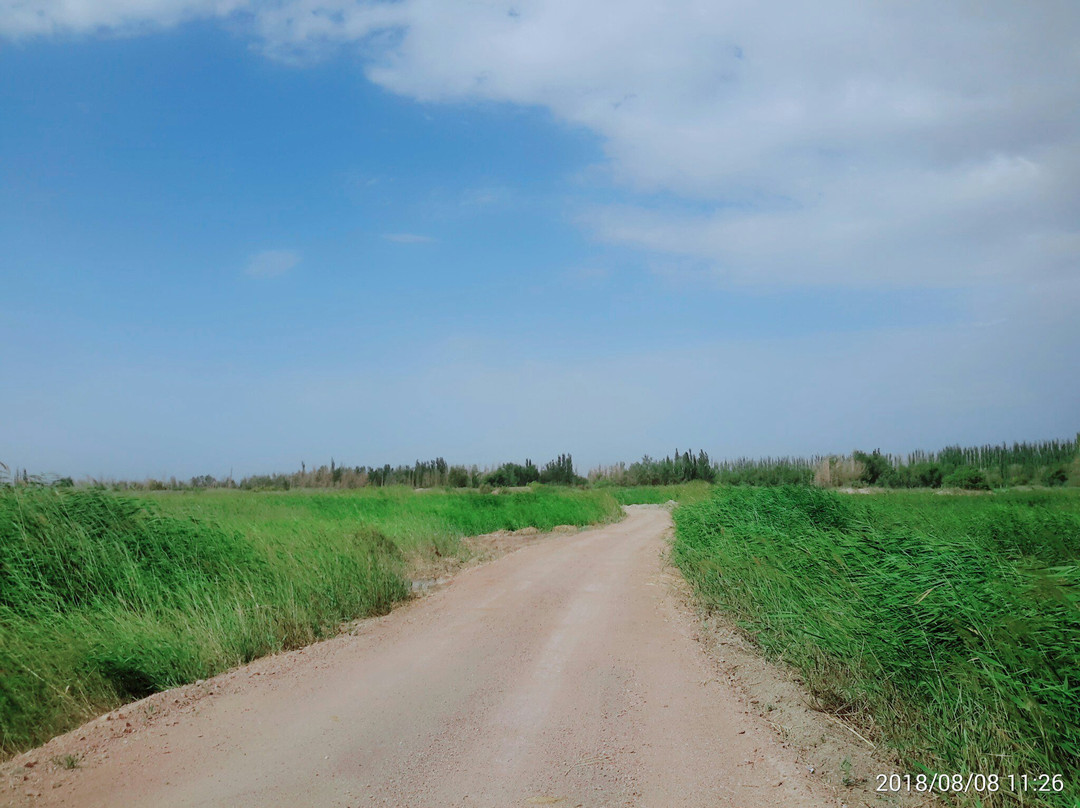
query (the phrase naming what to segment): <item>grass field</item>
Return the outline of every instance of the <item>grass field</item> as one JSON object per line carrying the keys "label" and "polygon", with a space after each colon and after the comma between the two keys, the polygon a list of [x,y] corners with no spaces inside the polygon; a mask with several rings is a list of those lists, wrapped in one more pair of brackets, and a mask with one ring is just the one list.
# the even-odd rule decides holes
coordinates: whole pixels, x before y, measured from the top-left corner
{"label": "grass field", "polygon": [[298,491],[253,493],[225,490],[194,491],[139,494],[140,499],[152,502],[163,514],[211,521],[227,529],[240,530],[253,540],[275,544],[331,540],[359,526],[375,528],[405,554],[437,551],[444,556],[461,552],[460,539],[465,536],[532,526],[546,531],[560,524],[583,525],[619,518],[620,511],[609,493],[550,487],[500,494],[483,494],[473,491],[435,489],[417,492],[403,486],[342,491]]}
{"label": "grass field", "polygon": [[463,554],[462,536],[529,526],[547,529],[559,524],[582,525],[616,519],[621,512],[610,493],[549,488],[505,494],[384,489],[343,492],[256,493],[226,490],[120,496],[96,490],[0,489],[0,754],[32,747],[96,714],[151,692],[206,677],[259,656],[302,645],[334,633],[343,621],[384,612],[409,594],[408,563],[411,556]]}
{"label": "grass field", "polygon": [[645,486],[638,486],[608,489],[620,504],[624,505],[637,504],[664,504],[670,501],[674,501],[681,504],[699,502],[708,498],[714,489],[714,485],[701,481],[694,481],[686,483],[669,485]]}
{"label": "grass field", "polygon": [[[797,667],[824,709],[849,717],[898,751],[914,772],[965,772],[1062,775],[1063,793],[1025,794],[1023,805],[1074,806],[1080,793],[1080,491],[1011,492],[980,496],[941,496],[913,491],[854,497],[810,488],[721,488],[709,499],[677,509],[674,557],[705,603],[734,617],[767,653]],[[1020,804],[1019,797],[998,795],[983,804]]]}

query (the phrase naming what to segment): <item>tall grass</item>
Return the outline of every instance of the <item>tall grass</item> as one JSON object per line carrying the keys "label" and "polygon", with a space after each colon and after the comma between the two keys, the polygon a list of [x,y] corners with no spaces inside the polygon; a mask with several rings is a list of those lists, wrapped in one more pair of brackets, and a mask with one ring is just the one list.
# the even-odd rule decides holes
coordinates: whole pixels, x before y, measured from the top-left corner
{"label": "tall grass", "polygon": [[[1074,805],[1080,767],[1080,497],[1070,492],[988,497],[939,497],[907,493],[855,498],[807,487],[770,489],[719,489],[711,500],[676,510],[675,559],[706,603],[732,614],[766,651],[799,668],[824,709],[856,716],[897,749],[914,771],[1063,774],[1066,794],[1024,794],[1024,804]],[[1017,795],[989,797],[986,804],[1019,802]]]}
{"label": "tall grass", "polygon": [[472,492],[415,494],[402,489],[366,493],[310,493],[264,494],[230,491],[121,497],[98,490],[0,489],[0,755],[33,746],[95,714],[142,695],[211,675],[264,654],[295,647],[332,634],[344,620],[385,612],[409,593],[406,556],[419,552],[458,553],[461,536],[504,528],[582,524],[615,518],[619,507],[608,494],[541,490],[489,497]]}
{"label": "tall grass", "polygon": [[154,503],[164,514],[206,520],[240,531],[259,542],[274,545],[325,540],[359,524],[376,529],[407,554],[437,549],[441,555],[458,553],[462,537],[495,531],[535,527],[545,531],[562,524],[585,525],[617,519],[622,514],[610,493],[538,486],[530,490],[488,495],[475,491],[417,491],[399,486],[348,491],[300,491],[251,493],[223,490],[147,493],[139,496]]}

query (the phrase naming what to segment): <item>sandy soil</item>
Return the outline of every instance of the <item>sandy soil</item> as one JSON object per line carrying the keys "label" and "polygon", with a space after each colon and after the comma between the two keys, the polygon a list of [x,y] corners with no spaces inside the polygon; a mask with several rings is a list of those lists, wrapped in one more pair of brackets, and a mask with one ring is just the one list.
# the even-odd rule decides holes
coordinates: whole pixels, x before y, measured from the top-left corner
{"label": "sandy soil", "polygon": [[[625,521],[599,529],[551,536],[485,565],[467,569],[430,593],[382,618],[358,622],[351,632],[303,650],[268,658],[207,681],[153,696],[108,715],[0,766],[0,805],[121,806],[528,806],[678,808],[700,806],[835,806],[865,801],[810,772],[814,752],[789,741],[776,723],[758,715],[753,694],[739,688],[720,640],[702,641],[702,625],[686,603],[685,589],[664,559],[670,515],[663,507],[632,506]],[[828,757],[845,754],[842,737]]]}

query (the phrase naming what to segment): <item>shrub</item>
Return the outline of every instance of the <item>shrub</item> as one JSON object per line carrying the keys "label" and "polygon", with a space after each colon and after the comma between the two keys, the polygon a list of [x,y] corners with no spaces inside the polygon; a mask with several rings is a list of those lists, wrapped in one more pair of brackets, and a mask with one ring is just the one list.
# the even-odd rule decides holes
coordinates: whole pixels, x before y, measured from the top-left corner
{"label": "shrub", "polygon": [[915,463],[908,467],[909,483],[910,487],[940,488],[944,478],[944,472],[938,464],[931,462]]}
{"label": "shrub", "polygon": [[506,463],[484,476],[484,483],[496,487],[514,487],[525,486],[533,482],[540,480],[541,476],[540,472],[530,459],[526,459],[525,464]]}
{"label": "shrub", "polygon": [[469,470],[462,466],[450,466],[447,478],[447,486],[453,488],[464,488],[469,486],[470,482]]}
{"label": "shrub", "polygon": [[1048,468],[1045,473],[1043,479],[1044,484],[1051,487],[1064,486],[1068,481],[1069,477],[1067,469],[1063,464],[1059,466]]}
{"label": "shrub", "polygon": [[881,453],[880,449],[875,449],[871,454],[856,450],[852,455],[854,460],[862,464],[863,468],[861,482],[870,485],[888,482],[894,471],[893,467],[889,459]]}
{"label": "shrub", "polygon": [[943,479],[943,483],[945,487],[969,490],[990,490],[990,486],[983,472],[970,466],[962,466]]}

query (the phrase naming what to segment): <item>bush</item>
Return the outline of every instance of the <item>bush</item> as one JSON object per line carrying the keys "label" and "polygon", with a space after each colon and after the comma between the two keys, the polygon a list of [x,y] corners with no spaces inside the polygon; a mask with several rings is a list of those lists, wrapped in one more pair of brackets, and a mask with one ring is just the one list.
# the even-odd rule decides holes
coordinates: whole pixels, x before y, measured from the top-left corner
{"label": "bush", "polygon": [[983,472],[970,466],[962,466],[943,479],[943,483],[945,487],[969,490],[990,490],[990,486]]}
{"label": "bush", "polygon": [[486,485],[497,487],[516,487],[525,486],[533,482],[539,481],[541,477],[540,471],[531,460],[526,459],[525,464],[521,465],[514,463],[506,463],[484,476],[483,480]]}
{"label": "bush", "polygon": [[911,476],[914,486],[918,487],[937,488],[941,487],[944,477],[943,471],[939,465],[931,462],[915,464],[911,467]]}
{"label": "bush", "polygon": [[1068,471],[1064,465],[1047,469],[1044,475],[1043,480],[1044,484],[1051,487],[1065,486],[1069,479]]}
{"label": "bush", "polygon": [[447,478],[447,486],[453,488],[464,488],[469,486],[470,482],[469,470],[462,466],[450,466]]}
{"label": "bush", "polygon": [[862,464],[863,470],[860,481],[868,485],[873,485],[881,483],[888,483],[894,474],[894,469],[889,459],[881,453],[880,449],[876,449],[870,454],[857,450],[853,452],[852,456],[855,461]]}

